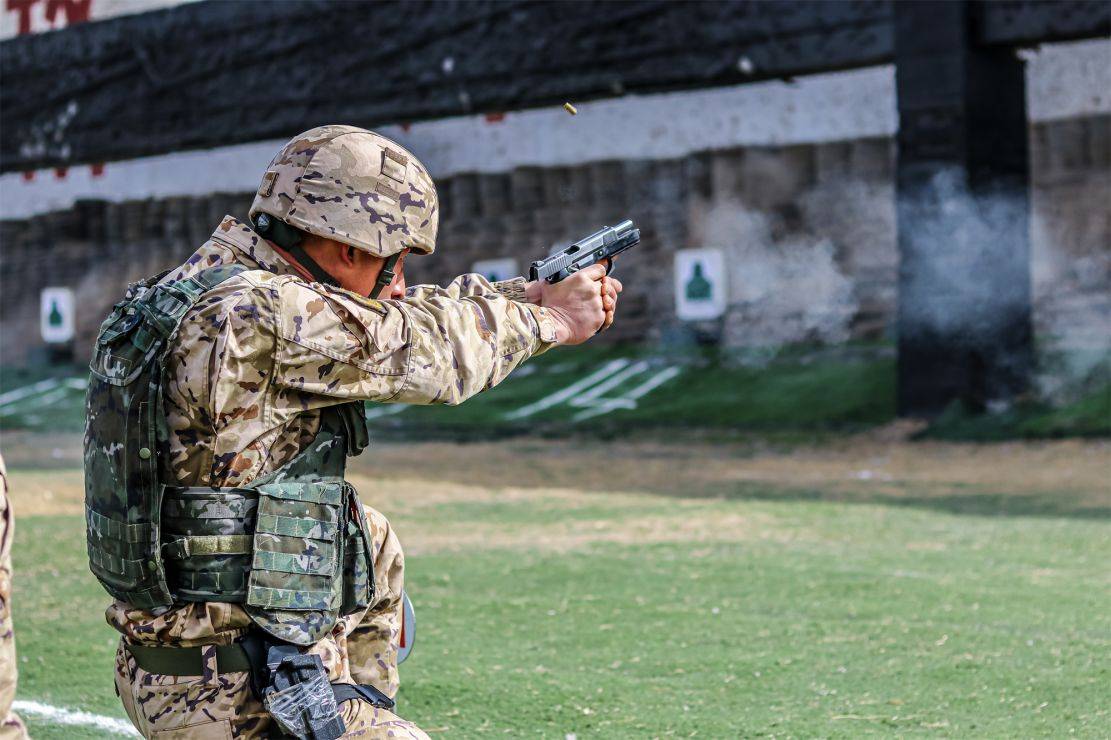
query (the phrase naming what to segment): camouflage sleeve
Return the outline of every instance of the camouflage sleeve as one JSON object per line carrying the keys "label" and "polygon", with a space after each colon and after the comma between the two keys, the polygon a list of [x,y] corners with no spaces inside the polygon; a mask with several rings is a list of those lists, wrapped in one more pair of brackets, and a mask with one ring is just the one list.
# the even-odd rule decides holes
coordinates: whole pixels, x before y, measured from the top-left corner
{"label": "camouflage sleeve", "polygon": [[419,285],[408,287],[406,291],[406,299],[416,298],[427,299],[436,297],[458,299],[479,295],[500,294],[514,301],[524,302],[526,281],[522,276],[502,281],[492,282],[479,273],[469,273],[460,276],[444,287],[433,285]]}
{"label": "camouflage sleeve", "polygon": [[513,301],[497,293],[470,296],[459,299],[442,296],[410,297],[395,301],[375,301],[352,293],[288,278],[279,286],[279,296],[275,380],[281,386],[338,399],[419,404],[456,404],[499,383],[527,358],[547,350],[555,340],[555,326],[546,308]]}

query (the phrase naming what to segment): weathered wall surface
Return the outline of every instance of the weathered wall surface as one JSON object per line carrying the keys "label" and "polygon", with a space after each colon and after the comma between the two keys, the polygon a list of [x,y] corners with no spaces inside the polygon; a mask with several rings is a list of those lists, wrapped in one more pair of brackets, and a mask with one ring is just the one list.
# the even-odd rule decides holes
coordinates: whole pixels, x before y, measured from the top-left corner
{"label": "weathered wall surface", "polygon": [[[635,218],[645,234],[643,246],[619,266],[627,287],[621,319],[607,339],[665,341],[673,336],[672,252],[682,247],[724,248],[729,260],[730,309],[720,326],[712,327],[729,346],[766,346],[801,341],[840,342],[853,338],[882,336],[892,325],[897,265],[893,182],[894,147],[889,138],[875,137],[848,141],[723,149],[669,159],[601,161],[567,167],[519,167],[504,173],[462,173],[438,180],[444,206],[440,245],[434,258],[409,262],[411,282],[441,282],[469,269],[475,259],[514,257],[522,267],[557,244],[624,217]],[[0,363],[26,362],[38,351],[38,293],[49,284],[73,287],[78,299],[79,354],[83,354],[101,318],[129,281],[172,267],[201,243],[225,214],[245,216],[250,193],[219,194],[122,202],[80,201],[74,208],[0,223]],[[1039,341],[1105,347],[1111,308],[1111,116],[1101,115],[1035,124],[1031,129],[1034,193],[1033,273]]]}

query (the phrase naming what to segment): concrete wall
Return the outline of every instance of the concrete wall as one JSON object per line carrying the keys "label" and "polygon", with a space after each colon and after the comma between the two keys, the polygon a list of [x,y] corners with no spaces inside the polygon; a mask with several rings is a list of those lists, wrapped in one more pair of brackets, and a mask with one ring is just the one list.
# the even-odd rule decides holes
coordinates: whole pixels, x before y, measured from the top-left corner
{"label": "concrete wall", "polygon": [[[438,179],[443,202],[440,244],[435,257],[407,264],[413,282],[440,282],[464,271],[477,259],[512,256],[523,266],[553,246],[625,217],[634,218],[644,231],[643,247],[619,265],[628,288],[620,321],[607,340],[668,340],[673,337],[672,252],[678,248],[711,246],[725,249],[730,265],[730,308],[722,324],[708,328],[733,347],[766,346],[805,341],[834,343],[881,336],[890,330],[894,308],[896,268],[892,141],[884,136],[843,141],[729,148],[653,160],[606,160],[563,167],[519,167],[503,173],[463,173]],[[174,266],[201,243],[226,213],[244,217],[251,193],[218,194],[118,202],[78,201],[73,208],[0,223],[0,362],[11,365],[32,358],[38,347],[38,292],[48,284],[74,287],[80,306],[77,327],[82,349],[128,281]],[[1111,283],[1111,116],[1097,115],[1031,126],[1034,198],[1033,273],[1039,338],[1044,342],[1106,348]]]}

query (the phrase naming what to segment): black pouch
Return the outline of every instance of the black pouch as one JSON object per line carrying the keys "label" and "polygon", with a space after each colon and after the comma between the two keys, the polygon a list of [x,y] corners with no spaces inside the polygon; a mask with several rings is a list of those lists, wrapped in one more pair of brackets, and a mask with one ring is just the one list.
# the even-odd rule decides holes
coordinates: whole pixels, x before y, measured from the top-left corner
{"label": "black pouch", "polygon": [[339,714],[337,700],[320,657],[304,654],[294,645],[273,640],[255,630],[240,641],[251,663],[251,685],[285,738],[294,737],[300,740],[335,740],[345,733],[346,727]]}

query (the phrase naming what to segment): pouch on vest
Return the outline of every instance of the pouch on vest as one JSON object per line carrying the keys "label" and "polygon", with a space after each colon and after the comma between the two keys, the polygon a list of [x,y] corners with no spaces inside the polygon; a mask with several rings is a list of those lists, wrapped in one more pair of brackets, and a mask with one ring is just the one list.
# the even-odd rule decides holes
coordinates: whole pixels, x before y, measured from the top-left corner
{"label": "pouch on vest", "polygon": [[356,612],[369,604],[372,591],[369,547],[366,541],[366,524],[361,505],[353,489],[345,483],[328,481],[317,482],[285,481],[258,486],[258,511],[255,528],[253,554],[245,605],[254,622],[277,638],[297,644],[306,645],[321,639],[334,627],[338,617]]}
{"label": "pouch on vest", "polygon": [[[356,492],[343,478],[347,456],[365,446],[367,437],[361,412],[362,403],[329,407],[322,414],[320,427],[314,439],[295,457],[276,471],[248,485],[258,497],[251,567],[248,577],[248,591],[244,607],[254,623],[275,638],[306,646],[324,637],[341,617],[355,612],[369,604],[373,591],[371,556],[365,516]],[[364,425],[362,433],[352,434],[352,423],[358,421]]]}
{"label": "pouch on vest", "polygon": [[165,416],[162,399],[163,365],[167,345],[185,314],[206,291],[247,268],[237,265],[211,268],[185,280],[159,284],[160,276],[132,285],[100,328],[90,364],[91,375],[86,398],[86,426],[84,459],[87,542],[91,570],[111,595],[143,610],[172,604],[160,551],[159,520],[164,488],[158,473],[158,461],[166,452]]}
{"label": "pouch on vest", "polygon": [[341,608],[341,616],[352,614],[368,607],[373,594],[373,566],[372,545],[368,538],[369,527],[365,516],[365,512],[354,489],[348,486],[348,496],[347,500],[348,516],[346,537],[343,552],[344,560],[343,571],[343,598]]}

